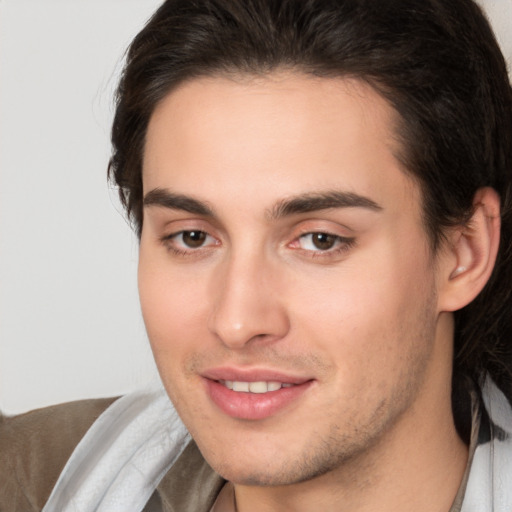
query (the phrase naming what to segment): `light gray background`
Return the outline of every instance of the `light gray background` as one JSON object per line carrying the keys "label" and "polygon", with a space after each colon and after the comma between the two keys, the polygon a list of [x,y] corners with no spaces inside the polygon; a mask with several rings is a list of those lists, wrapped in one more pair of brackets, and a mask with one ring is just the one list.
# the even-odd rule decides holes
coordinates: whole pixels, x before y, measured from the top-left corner
{"label": "light gray background", "polygon": [[[161,0],[0,0],[0,408],[6,413],[16,413],[54,403],[80,398],[119,395],[157,380],[138,305],[136,283],[137,243],[122,217],[115,193],[106,186],[106,167],[109,155],[109,131],[112,112],[112,97],[123,52],[128,43],[159,4]],[[512,0],[483,0],[508,58],[512,62]]]}

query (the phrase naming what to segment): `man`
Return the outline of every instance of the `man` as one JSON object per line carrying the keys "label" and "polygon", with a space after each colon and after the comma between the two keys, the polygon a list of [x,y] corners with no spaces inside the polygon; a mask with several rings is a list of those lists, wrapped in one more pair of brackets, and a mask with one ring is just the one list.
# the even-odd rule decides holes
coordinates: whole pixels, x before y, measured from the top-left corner
{"label": "man", "polygon": [[185,428],[164,396],[156,394],[121,398],[107,408],[73,452],[44,510],[309,511],[506,511],[512,508],[512,398],[510,323],[511,243],[512,95],[504,61],[484,16],[471,0],[379,1],[168,0],[131,44],[118,94],[110,172],[140,239],[139,286],[143,316],[163,384]]}

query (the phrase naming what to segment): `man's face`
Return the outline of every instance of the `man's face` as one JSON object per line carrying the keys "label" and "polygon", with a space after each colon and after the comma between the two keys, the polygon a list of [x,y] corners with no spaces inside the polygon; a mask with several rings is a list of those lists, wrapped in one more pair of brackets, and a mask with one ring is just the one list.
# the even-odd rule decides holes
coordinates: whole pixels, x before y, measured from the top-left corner
{"label": "man's face", "polygon": [[226,478],[237,483],[278,485],[302,481],[335,469],[375,451],[400,431],[415,435],[414,428],[429,423],[439,390],[449,377],[450,355],[448,329],[438,328],[436,270],[422,223],[419,188],[404,172],[395,156],[399,146],[394,137],[395,114],[385,101],[369,87],[355,80],[314,78],[284,73],[265,78],[208,78],[192,80],[173,92],[156,109],[149,124],[144,159],[143,182],[146,201],[140,249],[139,286],[144,318],[158,368],[169,395],[207,461]]}

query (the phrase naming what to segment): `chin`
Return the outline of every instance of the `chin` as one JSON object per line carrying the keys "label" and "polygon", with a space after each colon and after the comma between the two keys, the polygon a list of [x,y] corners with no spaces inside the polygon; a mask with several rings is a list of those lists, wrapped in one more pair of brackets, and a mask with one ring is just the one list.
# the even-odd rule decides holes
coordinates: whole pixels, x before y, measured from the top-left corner
{"label": "chin", "polygon": [[301,483],[320,477],[335,470],[349,460],[351,456],[341,451],[337,451],[324,445],[323,448],[310,443],[306,449],[298,450],[292,453],[273,447],[257,450],[233,448],[228,454],[225,450],[210,450],[202,447],[197,443],[205,458],[212,468],[225,479],[237,485],[252,486],[283,486]]}

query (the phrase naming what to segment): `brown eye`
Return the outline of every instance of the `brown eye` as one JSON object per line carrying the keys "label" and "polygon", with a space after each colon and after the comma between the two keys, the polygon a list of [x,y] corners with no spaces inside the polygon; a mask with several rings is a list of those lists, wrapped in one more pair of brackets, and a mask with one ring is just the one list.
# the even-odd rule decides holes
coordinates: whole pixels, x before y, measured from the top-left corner
{"label": "brown eye", "polygon": [[316,262],[331,262],[340,261],[351,248],[354,247],[356,241],[354,237],[346,237],[322,231],[313,231],[301,235],[292,242],[289,246],[294,249],[300,249],[299,255],[304,257],[317,258]]}
{"label": "brown eye", "polygon": [[334,247],[339,237],[325,233],[311,233],[311,242],[313,246],[317,249],[322,250],[328,250]]}
{"label": "brown eye", "polygon": [[341,251],[347,250],[354,245],[355,240],[352,238],[348,238],[324,232],[311,232],[300,236],[298,239],[298,247],[303,250],[313,253],[322,254],[320,253],[331,254],[338,253]]}
{"label": "brown eye", "polygon": [[184,231],[182,234],[182,240],[184,245],[190,248],[198,248],[204,245],[207,235],[204,231]]}

